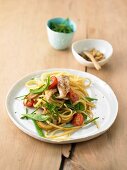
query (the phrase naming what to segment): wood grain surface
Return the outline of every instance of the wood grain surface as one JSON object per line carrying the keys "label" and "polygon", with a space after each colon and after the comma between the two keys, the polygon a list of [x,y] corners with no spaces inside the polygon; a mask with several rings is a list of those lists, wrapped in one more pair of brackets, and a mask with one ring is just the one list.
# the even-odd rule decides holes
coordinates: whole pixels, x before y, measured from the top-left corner
{"label": "wood grain surface", "polygon": [[[1,116],[0,121],[0,170],[56,170],[60,169],[69,170],[127,170],[127,124],[126,122],[127,116],[126,112],[127,108],[126,104],[127,98],[127,80],[126,76],[127,62],[127,1],[125,0],[75,0],[65,0],[64,2],[61,0],[36,0],[38,1],[30,0],[4,0],[6,1],[0,0],[0,87],[0,104],[1,108],[0,112]],[[74,145],[56,145],[44,143],[34,139],[28,136],[18,129],[9,119],[5,107],[5,99],[8,91],[14,82],[16,81],[26,74],[35,71],[54,67],[57,68],[70,68],[89,72],[103,79],[112,87],[118,97],[119,105],[119,111],[118,116],[114,124],[108,132],[97,138],[87,142],[78,143]],[[58,51],[53,49],[48,42],[45,24],[49,18],[57,17],[57,16],[73,18],[77,25],[77,31],[73,40],[74,41],[86,38],[99,38],[108,40],[113,45],[114,51],[111,61],[103,67],[101,71],[97,71],[94,69],[85,68],[74,60],[70,49],[63,51]]]}

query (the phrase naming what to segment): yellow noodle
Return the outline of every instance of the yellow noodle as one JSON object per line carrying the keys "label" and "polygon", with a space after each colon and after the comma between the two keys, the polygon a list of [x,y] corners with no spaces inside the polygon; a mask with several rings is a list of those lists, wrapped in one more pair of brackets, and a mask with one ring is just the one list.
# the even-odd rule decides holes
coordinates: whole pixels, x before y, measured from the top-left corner
{"label": "yellow noodle", "polygon": [[63,130],[69,130],[76,129],[82,127],[82,126],[69,127],[68,128],[59,126],[52,123],[48,121],[46,121],[47,123],[55,128]]}
{"label": "yellow noodle", "polygon": [[25,86],[29,89],[36,89],[42,86],[43,85],[41,81],[33,80],[29,80],[29,81],[25,83]]}
{"label": "yellow noodle", "polygon": [[[86,88],[90,87],[91,83],[91,80],[87,78],[86,78],[71,74],[71,73],[62,72],[55,70],[57,71],[51,72],[43,73],[40,78],[40,79],[31,80],[27,82],[26,83],[26,87],[30,89],[35,89],[41,87],[44,83],[45,85],[45,80],[46,80],[48,76],[54,76],[58,77],[62,75],[69,76],[70,84],[70,88],[71,88],[73,92],[77,94],[79,98],[79,100],[73,103],[74,107],[77,103],[81,103],[84,105],[85,111],[81,111],[80,109],[79,113],[81,113],[87,116],[92,120],[93,118],[92,108],[96,106],[95,105],[93,102],[90,102],[86,99],[85,98],[86,96],[89,97],[88,92],[87,94]],[[71,127],[67,127],[69,128],[63,127],[63,126],[70,122],[72,120],[73,116],[73,115],[77,112],[72,109],[68,108],[68,107],[64,102],[66,101],[62,100],[54,99],[51,97],[48,101],[49,103],[54,104],[60,108],[60,112],[58,115],[57,119],[54,119],[53,115],[49,113],[48,112],[44,106],[45,102],[40,98],[39,97],[42,97],[44,100],[45,98],[45,93],[42,93],[38,98],[36,104],[34,104],[34,107],[39,107],[43,108],[45,113],[48,113],[53,121],[54,123],[49,122],[51,121],[46,121],[48,125],[52,126],[54,128],[51,130],[47,132],[45,137],[54,139],[56,138],[63,137],[64,135],[64,139],[66,139],[65,135],[66,136],[68,137],[77,130],[86,125]],[[98,126],[95,120],[93,123],[95,123],[97,127],[99,127]],[[55,122],[56,120],[58,124],[59,125],[54,124]],[[66,108],[62,108],[63,104],[65,107]],[[61,131],[61,133],[57,134],[57,133]]]}
{"label": "yellow noodle", "polygon": [[[66,135],[69,134],[70,135],[71,134],[80,128],[81,127],[77,128],[76,130],[70,130],[65,132],[59,133],[61,134],[53,135],[53,134],[50,136],[48,135],[45,137],[49,138],[53,138],[51,139],[61,137]],[[57,130],[56,132],[58,132]]]}
{"label": "yellow noodle", "polygon": [[37,99],[37,103],[35,104],[34,105],[35,108],[40,107],[38,106],[42,103],[42,99]]}

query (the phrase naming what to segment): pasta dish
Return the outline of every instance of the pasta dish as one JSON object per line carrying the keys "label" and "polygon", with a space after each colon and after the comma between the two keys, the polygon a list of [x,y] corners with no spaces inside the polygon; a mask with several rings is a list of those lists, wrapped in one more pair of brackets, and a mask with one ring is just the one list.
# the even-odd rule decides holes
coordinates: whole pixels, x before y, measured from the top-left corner
{"label": "pasta dish", "polygon": [[[74,75],[67,72],[48,72],[43,74],[38,78],[33,78],[26,82],[25,86],[29,91],[23,98],[23,103],[26,108],[26,113],[22,114],[22,119],[30,119],[32,120],[39,135],[46,138],[55,139],[64,139],[69,137],[73,133],[79,129],[91,123],[97,125],[96,119],[99,117],[94,117],[92,110],[95,106],[97,99],[90,97],[86,89],[90,87],[91,82],[88,78],[79,77],[78,75]],[[34,111],[31,113],[28,112],[28,108],[34,108]]]}

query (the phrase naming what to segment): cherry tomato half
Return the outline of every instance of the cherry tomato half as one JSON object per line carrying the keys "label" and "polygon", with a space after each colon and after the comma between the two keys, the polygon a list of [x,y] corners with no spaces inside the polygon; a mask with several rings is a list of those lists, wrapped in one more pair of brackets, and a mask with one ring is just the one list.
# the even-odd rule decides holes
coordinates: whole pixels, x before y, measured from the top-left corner
{"label": "cherry tomato half", "polygon": [[25,105],[23,106],[32,107],[33,107],[34,101],[35,100],[28,101],[30,100],[24,100],[23,104]]}
{"label": "cherry tomato half", "polygon": [[78,99],[79,101],[79,96],[74,92],[70,89],[69,95],[70,99],[73,103],[77,101]]}
{"label": "cherry tomato half", "polygon": [[52,89],[56,87],[58,83],[58,81],[56,77],[54,76],[52,76],[51,79],[51,83],[48,88],[48,89]]}
{"label": "cherry tomato half", "polygon": [[81,126],[83,124],[84,120],[84,118],[82,114],[81,113],[77,113],[75,114],[74,115],[72,120],[72,124],[75,126]]}

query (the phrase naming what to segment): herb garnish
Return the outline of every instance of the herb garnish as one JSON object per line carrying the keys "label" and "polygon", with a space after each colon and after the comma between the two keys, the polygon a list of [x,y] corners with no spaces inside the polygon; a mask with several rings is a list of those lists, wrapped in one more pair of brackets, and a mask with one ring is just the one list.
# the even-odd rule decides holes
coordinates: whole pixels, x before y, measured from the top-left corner
{"label": "herb garnish", "polygon": [[86,122],[83,123],[86,125],[98,119],[100,117],[95,117],[95,118],[91,120],[91,119],[86,121]]}
{"label": "herb garnish", "polygon": [[56,104],[50,103],[43,99],[41,100],[44,100],[46,102],[45,105],[45,106],[48,110],[50,113],[50,115],[51,113],[54,118],[57,117],[58,117],[59,112],[58,109],[59,108]]}
{"label": "herb garnish", "polygon": [[71,24],[70,26],[70,21],[68,17],[67,19],[65,19],[62,23],[58,23],[52,22],[50,23],[50,27],[53,31],[58,32],[65,33],[69,33],[73,32],[73,29]]}
{"label": "herb garnish", "polygon": [[80,110],[78,111],[84,111],[85,110],[85,106],[80,102],[78,103],[74,106],[76,111]]}
{"label": "herb garnish", "polygon": [[43,122],[49,119],[51,117],[47,115],[38,114],[32,113],[34,114],[23,114],[21,118],[26,118],[38,121],[43,121]]}
{"label": "herb garnish", "polygon": [[14,99],[16,99],[24,97],[25,98],[28,94],[20,96],[19,96]]}
{"label": "herb garnish", "polygon": [[[23,115],[28,114],[28,108],[26,108],[26,113],[22,115],[24,116],[21,117],[21,119],[28,119],[28,117]],[[34,114],[39,108],[37,108],[32,112],[29,114]]]}
{"label": "herb garnish", "polygon": [[76,111],[84,111],[85,109],[84,105],[80,102],[75,105],[73,105],[73,104],[70,100],[66,100],[68,101],[65,101],[65,103],[67,106],[69,108]]}
{"label": "herb garnish", "polygon": [[88,97],[86,97],[84,98],[90,102],[93,101],[97,100],[99,99]]}

